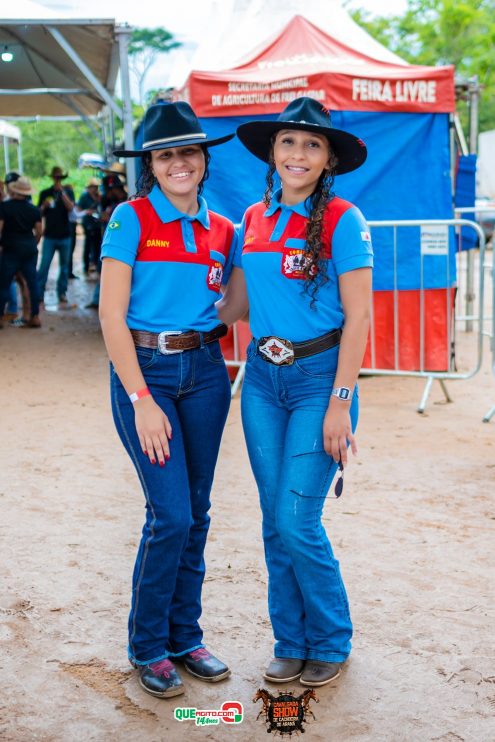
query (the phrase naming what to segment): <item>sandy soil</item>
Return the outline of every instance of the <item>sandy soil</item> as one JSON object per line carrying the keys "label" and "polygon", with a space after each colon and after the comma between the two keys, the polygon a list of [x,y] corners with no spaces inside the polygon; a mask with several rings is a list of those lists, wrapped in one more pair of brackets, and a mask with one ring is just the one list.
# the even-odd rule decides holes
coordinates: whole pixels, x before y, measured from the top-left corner
{"label": "sandy soil", "polygon": [[[266,611],[266,585],[257,497],[242,438],[238,399],[233,400],[214,486],[203,623],[208,646],[231,663],[232,679],[212,687],[186,677],[187,695],[165,702],[142,693],[126,658],[126,629],[131,571],[143,515],[143,501],[133,469],[113,429],[107,389],[107,360],[94,311],[78,308],[63,312],[46,311],[41,331],[5,328],[0,335],[2,445],[0,449],[0,528],[1,550],[0,630],[0,739],[7,741],[187,740],[266,740],[265,728],[251,699],[262,683],[261,672],[271,655],[272,639]],[[493,533],[494,529],[495,423],[481,424],[481,418],[495,400],[495,383],[488,362],[475,380],[449,384],[454,403],[446,406],[436,385],[424,417],[414,412],[424,384],[414,379],[363,378],[361,386],[360,454],[348,469],[343,499],[328,502],[325,520],[346,579],[355,625],[354,649],[336,686],[321,689],[304,737],[309,740],[420,742],[427,740],[488,742],[495,739],[494,594]],[[175,705],[218,709],[225,700],[242,701],[246,715],[241,725],[200,728],[173,719]],[[72,298],[82,307],[89,300],[93,285],[82,280],[71,285]],[[458,345],[463,366],[472,358],[471,340],[461,336]]]}

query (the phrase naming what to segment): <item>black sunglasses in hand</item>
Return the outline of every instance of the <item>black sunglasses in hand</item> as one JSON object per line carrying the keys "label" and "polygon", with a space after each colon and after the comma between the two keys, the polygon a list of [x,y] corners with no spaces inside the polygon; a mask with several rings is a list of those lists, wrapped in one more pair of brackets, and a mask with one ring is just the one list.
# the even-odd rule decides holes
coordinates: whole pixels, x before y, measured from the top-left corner
{"label": "black sunglasses in hand", "polygon": [[344,480],[344,468],[341,460],[339,460],[338,466],[340,474],[339,478],[338,478],[334,488],[334,494],[337,499],[341,496],[343,492]]}

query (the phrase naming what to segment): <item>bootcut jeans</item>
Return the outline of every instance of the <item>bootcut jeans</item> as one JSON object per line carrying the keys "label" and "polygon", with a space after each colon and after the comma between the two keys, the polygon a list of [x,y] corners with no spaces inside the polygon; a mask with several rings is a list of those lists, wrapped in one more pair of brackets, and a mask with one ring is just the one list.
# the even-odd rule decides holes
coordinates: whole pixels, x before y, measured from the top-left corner
{"label": "bootcut jeans", "polygon": [[[322,427],[336,373],[339,346],[296,361],[290,366],[276,366],[264,360],[257,352],[254,340],[247,349],[247,363],[241,403],[243,425],[251,465],[258,486],[262,513],[262,531],[268,575],[268,607],[275,640],[274,657],[343,662],[351,650],[352,627],[348,601],[339,567],[321,520],[325,499],[337,469],[337,463],[324,451]],[[358,394],[356,386],[350,408],[352,428],[356,427],[358,415]]]}
{"label": "bootcut jeans", "polygon": [[203,646],[203,634],[199,624],[202,586],[205,572],[204,551],[209,525],[210,492],[222,434],[230,403],[230,385],[220,346],[217,340],[200,348],[164,356],[157,350],[136,348],[139,363],[147,385],[155,401],[168,417],[172,427],[172,438],[169,443],[171,459],[161,468],[158,463],[153,465],[142,451],[135,425],[134,408],[112,365],[110,373],[112,411],[118,434],[137,472],[144,493],[146,514],[132,579],[132,599],[128,625],[128,656],[133,665],[144,665],[169,657],[179,656]]}
{"label": "bootcut jeans", "polygon": [[56,287],[58,298],[65,296],[67,292],[69,272],[69,262],[71,246],[71,241],[70,236],[63,238],[53,238],[44,236],[43,240],[40,265],[38,271],[39,296],[41,301],[44,301],[44,295],[50,267],[56,251],[59,251],[59,272],[57,280]]}

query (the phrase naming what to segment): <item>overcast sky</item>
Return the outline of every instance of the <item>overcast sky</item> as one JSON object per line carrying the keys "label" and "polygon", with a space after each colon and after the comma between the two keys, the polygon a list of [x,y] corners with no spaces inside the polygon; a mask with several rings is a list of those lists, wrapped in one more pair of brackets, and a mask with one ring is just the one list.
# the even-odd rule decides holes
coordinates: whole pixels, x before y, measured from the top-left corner
{"label": "overcast sky", "polygon": [[[166,56],[166,65],[159,58],[146,77],[145,90],[181,84],[187,74],[194,49],[208,31],[213,11],[221,13],[224,8],[227,13],[232,8],[235,2],[253,9],[264,4],[264,0],[167,0],[161,3],[156,0],[33,0],[55,12],[81,19],[90,18],[113,18],[118,22],[126,22],[133,26],[154,27],[161,26],[172,32],[177,39],[183,42],[183,48]],[[407,4],[407,0],[352,0],[344,6],[354,8],[361,7],[373,14],[384,15],[403,12]],[[131,73],[132,97],[138,99],[136,80]],[[321,0],[322,9],[328,2],[329,11],[336,0]],[[263,40],[263,28],[258,38],[253,40],[253,48]],[[304,0],[301,0],[300,14],[304,15]]]}
{"label": "overcast sky", "polygon": [[[195,37],[203,32],[213,4],[221,5],[221,0],[178,0],[166,2],[162,4],[153,0],[94,0],[34,0],[55,10],[68,11],[82,18],[105,17],[139,26],[151,27],[162,25],[175,34]],[[382,15],[402,12],[407,4],[406,0],[352,0],[347,6],[354,8],[361,7],[375,14]],[[301,0],[301,14],[304,15],[304,2]]]}

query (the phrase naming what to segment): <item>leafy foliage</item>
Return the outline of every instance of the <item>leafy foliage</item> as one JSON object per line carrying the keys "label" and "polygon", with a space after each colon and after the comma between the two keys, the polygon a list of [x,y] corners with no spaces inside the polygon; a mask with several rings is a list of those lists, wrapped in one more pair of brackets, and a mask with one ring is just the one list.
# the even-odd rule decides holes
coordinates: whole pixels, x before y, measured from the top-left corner
{"label": "leafy foliage", "polygon": [[101,152],[101,142],[83,125],[79,122],[33,121],[33,122],[19,122],[22,136],[23,168],[24,173],[30,177],[41,177],[49,173],[55,164],[66,170],[70,170],[76,168],[78,159],[83,151]]}
{"label": "leafy foliage", "polygon": [[[385,46],[410,63],[429,65],[455,64],[456,72],[467,78],[477,75],[483,87],[480,100],[480,131],[495,128],[495,0],[408,0],[407,11],[401,16],[375,17],[363,9],[350,11],[354,20]],[[459,110],[465,124],[467,116],[467,105],[460,101]]]}
{"label": "leafy foliage", "polygon": [[163,28],[135,28],[132,34],[128,51],[130,59],[130,67],[137,80],[139,91],[140,104],[143,105],[145,101],[144,90],[145,79],[150,69],[155,62],[159,54],[167,53],[176,48],[181,46],[181,42],[175,41],[172,34]]}

